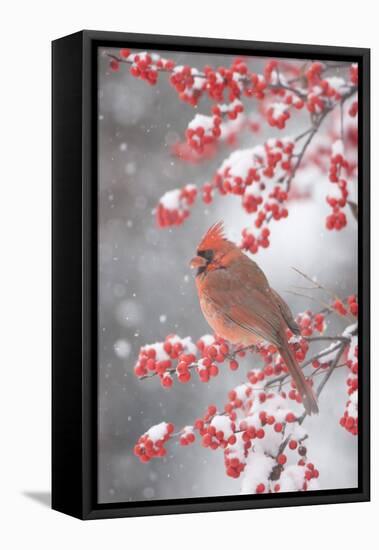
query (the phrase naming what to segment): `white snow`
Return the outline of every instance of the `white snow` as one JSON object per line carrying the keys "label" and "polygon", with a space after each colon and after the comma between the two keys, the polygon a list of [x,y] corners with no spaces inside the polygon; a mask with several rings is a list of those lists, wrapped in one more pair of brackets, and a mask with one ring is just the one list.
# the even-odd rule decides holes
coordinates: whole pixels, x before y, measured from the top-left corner
{"label": "white snow", "polygon": [[256,493],[256,486],[266,479],[266,489],[267,491],[268,478],[272,469],[276,462],[270,457],[260,453],[252,452],[249,455],[244,473],[241,490],[241,494],[247,494]]}
{"label": "white snow", "polygon": [[218,106],[220,110],[222,113],[226,113],[232,111],[238,106],[243,106],[243,103],[238,99],[236,99],[231,102],[232,103],[224,104],[219,104]]}
{"label": "white snow", "polygon": [[180,198],[181,190],[179,189],[173,189],[175,190],[168,191],[161,197],[159,202],[168,210],[172,210],[179,209],[180,205]]}
{"label": "white snow", "polygon": [[147,345],[140,349],[145,350],[153,348],[155,350],[156,354],[156,360],[159,361],[164,361],[170,359],[169,355],[168,355],[164,349],[164,343],[162,342],[155,342],[157,343]]}
{"label": "white snow", "polygon": [[331,77],[325,78],[331,88],[335,89],[338,93],[342,93],[346,91],[347,85],[346,81],[342,78],[337,76],[333,76]]}
{"label": "white snow", "polygon": [[351,342],[349,346],[348,352],[347,359],[353,363],[357,362],[357,358],[355,354],[356,348],[358,344],[358,340],[357,336],[353,336],[351,339]]}
{"label": "white snow", "polygon": [[285,468],[278,482],[280,483],[281,492],[299,491],[302,490],[303,485],[304,481],[304,474],[305,468],[297,465],[292,465]]}
{"label": "white snow", "polygon": [[215,415],[211,422],[211,426],[215,427],[216,431],[222,431],[224,435],[224,439],[227,439],[233,434],[233,430],[231,428],[231,422],[229,417],[225,415]]}
{"label": "white snow", "polygon": [[274,109],[272,115],[274,119],[277,119],[281,117],[284,113],[288,111],[288,105],[285,104],[285,103],[279,102],[274,103],[270,104],[270,108]]}
{"label": "white snow", "polygon": [[197,76],[197,75],[201,74],[199,70],[195,68],[192,68],[191,70],[191,74],[194,78],[194,82],[192,88],[196,90],[200,90],[203,88],[204,84],[204,80],[203,76]]}
{"label": "white snow", "polygon": [[188,127],[190,129],[196,130],[199,127],[203,127],[206,133],[212,130],[213,126],[213,117],[197,113],[193,119],[189,122]]}
{"label": "white snow", "polygon": [[228,167],[230,175],[237,177],[246,178],[250,169],[259,161],[263,161],[265,155],[265,151],[263,145],[259,145],[252,148],[239,150],[234,151],[221,165],[218,171],[219,173],[223,174]]}
{"label": "white snow", "polygon": [[323,350],[321,352],[326,354],[324,355],[317,360],[322,364],[325,364],[332,361],[336,358],[336,356],[339,351],[339,345],[337,345],[336,345],[335,341]]}
{"label": "white snow", "polygon": [[160,422],[162,423],[152,426],[146,433],[151,440],[155,443],[155,442],[164,438],[167,432],[167,422]]}
{"label": "white snow", "polygon": [[340,138],[339,140],[336,140],[332,145],[332,156],[341,155],[345,154],[344,153],[344,147],[343,142]]}
{"label": "white snow", "polygon": [[346,337],[352,338],[352,333],[356,331],[357,329],[357,323],[354,323],[345,328],[345,329],[342,334],[345,338]]}
{"label": "white snow", "polygon": [[200,339],[203,343],[204,341],[205,346],[209,346],[213,344],[215,342],[215,338],[213,335],[209,334],[204,334]]}

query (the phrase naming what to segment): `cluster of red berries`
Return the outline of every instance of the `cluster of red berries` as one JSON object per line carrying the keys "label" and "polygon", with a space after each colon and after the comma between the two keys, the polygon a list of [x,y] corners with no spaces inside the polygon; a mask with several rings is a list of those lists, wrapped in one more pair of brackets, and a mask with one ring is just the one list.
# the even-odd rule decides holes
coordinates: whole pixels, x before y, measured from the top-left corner
{"label": "cluster of red berries", "polygon": [[250,214],[251,213],[255,213],[257,212],[260,205],[262,205],[263,201],[263,197],[260,195],[255,194],[252,192],[250,187],[245,190],[242,201],[243,200],[242,204],[245,211]]}
{"label": "cluster of red berries", "polygon": [[[197,157],[201,156],[213,146],[213,151],[217,142],[221,138],[227,143],[234,144],[237,132],[247,125],[245,120],[239,121],[238,126],[229,127],[228,121],[234,121],[238,118],[239,114],[243,112],[243,105],[238,99],[231,103],[223,105],[215,105],[212,109],[212,116],[197,114],[189,124],[185,133],[187,146],[197,154]],[[222,124],[223,118],[228,120]]]}
{"label": "cluster of red berries", "polygon": [[[356,376],[349,376],[347,380],[348,390],[348,394],[351,395],[358,390],[358,377]],[[358,363],[357,366],[358,368]]]}
{"label": "cluster of red berries", "polygon": [[357,405],[358,387],[358,345],[357,336],[353,337],[349,346],[347,357],[347,364],[349,368],[349,374],[346,381],[347,383],[347,391],[349,398],[346,404],[344,413],[340,421],[340,425],[353,435],[358,435],[358,409]]}
{"label": "cluster of red berries", "polygon": [[340,197],[327,196],[327,203],[332,207],[332,213],[326,219],[326,226],[330,231],[331,229],[340,230],[346,226],[347,222],[346,216],[342,209],[346,206],[348,196],[347,181],[341,177],[341,171],[343,170],[350,171],[350,165],[343,155],[343,146],[341,141],[337,141],[333,146],[332,153],[330,161],[329,178],[330,181],[337,186]]}
{"label": "cluster of red berries", "polygon": [[269,194],[270,201],[265,202],[265,209],[267,213],[271,213],[272,218],[277,221],[283,218],[288,218],[288,209],[282,206],[283,202],[288,199],[288,193],[284,190],[279,187],[280,186],[275,186],[273,192]]}
{"label": "cluster of red berries", "polygon": [[316,62],[311,64],[305,75],[308,82],[308,94],[306,104],[308,111],[312,113],[318,113],[322,112],[329,100],[339,101],[342,98],[340,89],[346,85],[345,81],[341,78],[336,77],[332,78],[323,78],[322,74],[325,66],[320,62]]}
{"label": "cluster of red berries", "polygon": [[348,311],[343,303],[340,299],[336,299],[332,304],[332,308],[340,315],[342,316],[346,316],[348,313]]}
{"label": "cluster of red berries", "polygon": [[341,141],[337,140],[333,145],[331,158],[330,161],[331,162],[329,172],[329,178],[330,182],[334,183],[338,183],[341,172],[342,169],[349,170],[349,165],[348,161],[344,158],[343,151],[343,145]]}
{"label": "cluster of red berries", "polygon": [[[246,415],[245,419],[240,420],[236,434],[238,435],[237,444],[228,447],[224,452],[224,460],[227,475],[234,478],[238,478],[245,469],[246,459],[249,453],[253,448],[253,440],[259,441],[264,440],[267,434],[270,431],[284,437],[285,427],[287,423],[293,423],[298,420],[294,413],[288,411],[283,418],[283,412],[280,417],[281,421],[276,417],[275,409],[261,409],[257,412],[251,413],[251,407],[247,406],[250,401],[252,406],[251,394],[249,393],[243,409]],[[229,394],[232,403],[239,401],[237,405],[241,410],[243,398],[243,387],[238,387]],[[276,461],[282,471],[284,466],[287,462],[287,456],[282,452],[277,454]],[[292,451],[298,447],[298,442],[294,436],[289,440],[289,447]],[[262,398],[264,394],[262,391],[259,395],[259,406],[268,401]],[[255,443],[254,452],[260,452]],[[274,394],[266,394],[268,400]],[[282,439],[277,440],[278,448],[281,443]],[[238,395],[230,395],[237,390]],[[278,409],[276,412],[281,413]]]}
{"label": "cluster of red berries", "polygon": [[228,403],[225,404],[224,409],[227,414],[234,420],[237,420],[236,410],[244,408],[245,409],[249,409],[252,404],[252,388],[247,384],[243,384],[231,390],[228,394]]}
{"label": "cluster of red berries", "polygon": [[305,76],[308,82],[308,86],[312,86],[316,85],[321,81],[322,77],[322,73],[324,69],[324,65],[319,62],[315,62],[310,65],[305,74]]}
{"label": "cluster of red berries", "polygon": [[247,452],[246,451],[246,456],[242,455],[241,457],[241,453],[237,453],[232,447],[227,447],[224,452],[224,463],[227,476],[231,477],[235,479],[239,478],[245,469]]}
{"label": "cluster of red berries", "polygon": [[304,312],[297,315],[296,320],[299,327],[301,331],[301,336],[306,337],[312,336],[315,330],[316,331],[322,334],[326,327],[325,319],[325,315],[321,313],[317,313],[315,314],[309,310]]}
{"label": "cluster of red berries", "polygon": [[191,374],[190,369],[195,363],[197,359],[194,354],[183,354],[179,356],[177,365],[176,370],[177,377],[179,382],[184,383],[188,383],[191,379]]}
{"label": "cluster of red berries", "polygon": [[224,415],[215,415],[209,424],[201,429],[202,440],[202,444],[204,447],[208,447],[213,450],[220,448],[225,448],[229,445],[232,445],[236,443],[236,435],[234,434],[235,428],[235,423],[226,416]]}
{"label": "cluster of red berries", "polygon": [[239,114],[240,114],[244,111],[244,107],[241,101],[236,99],[232,102],[228,104],[217,104],[212,107],[212,112],[214,116],[219,117],[225,116],[230,120],[236,120]]}
{"label": "cluster of red berries", "polygon": [[319,476],[319,471],[314,467],[313,463],[306,463],[305,466],[305,471],[304,475],[305,481],[303,486],[303,490],[307,490],[307,482],[308,482],[312,479],[317,479]]}
{"label": "cluster of red berries", "polygon": [[230,349],[227,343],[221,339],[216,339],[213,337],[206,336],[199,339],[197,343],[197,347],[201,355],[201,359],[197,363],[197,371],[201,381],[207,383],[211,377],[216,377],[219,373],[219,369],[216,363],[223,363],[228,358]]}
{"label": "cluster of red berries", "polygon": [[277,80],[278,61],[274,60],[269,60],[266,64],[264,68],[264,77],[266,82],[270,84],[276,84]]}
{"label": "cluster of red berries", "polygon": [[252,254],[256,254],[260,248],[268,248],[270,244],[269,238],[270,234],[270,228],[264,227],[256,237],[249,228],[244,228],[242,231],[242,241],[240,247],[244,250],[251,252]]}
{"label": "cluster of red berries", "polygon": [[347,305],[345,306],[343,302],[337,298],[332,304],[333,309],[338,313],[338,314],[342,316],[346,316],[349,312],[354,316],[357,317],[358,313],[358,306],[357,299],[356,295],[350,295],[347,299]]}
{"label": "cluster of red berries", "polygon": [[275,168],[276,170],[279,166],[282,170],[287,171],[291,168],[290,164],[295,144],[293,140],[287,137],[283,139],[269,139],[265,144],[266,158],[267,156],[266,169],[263,171],[263,175],[270,179],[274,176]]}
{"label": "cluster of red berries", "polygon": [[[186,66],[175,67],[170,78],[171,83],[179,94],[180,99],[188,103],[195,107],[205,92],[211,100],[219,102],[224,100],[224,96],[227,91],[227,99],[232,102],[241,96],[241,87],[240,82],[246,79],[247,66],[242,62],[235,62],[231,68],[220,67],[216,70],[208,66],[204,67],[202,74],[197,69]],[[250,83],[250,79],[246,80]]]}
{"label": "cluster of red berries", "polygon": [[158,61],[161,69],[163,67],[163,63],[160,57],[154,64],[152,56],[147,53],[144,54],[137,54],[133,56],[133,62],[130,68],[130,72],[132,76],[139,79],[147,81],[150,85],[154,85],[157,83],[158,75]]}
{"label": "cluster of red berries", "polygon": [[[256,228],[260,228],[271,219],[277,221],[288,216],[288,210],[283,204],[288,198],[288,193],[277,184],[268,196],[266,202],[261,195],[255,195],[248,188],[244,192],[242,205],[248,213],[256,212],[254,224]],[[291,157],[293,153],[294,143],[288,140],[270,140],[265,145],[266,158],[265,161],[265,166],[262,172],[263,177],[271,179],[279,165],[283,171],[289,171],[291,167]],[[258,251],[260,247],[265,248],[269,246],[269,238],[270,232],[266,226],[257,238],[250,229],[244,229],[242,233],[242,249],[249,251],[254,254]],[[260,181],[260,175],[257,171],[253,174],[254,180]],[[260,183],[261,191],[266,188],[265,183]]]}
{"label": "cluster of red berries", "polygon": [[266,118],[268,123],[271,127],[275,127],[279,129],[284,129],[287,121],[290,117],[290,113],[288,107],[285,103],[274,103],[267,109],[266,114]]}
{"label": "cluster of red berries", "polygon": [[209,204],[212,202],[213,198],[213,194],[214,188],[212,184],[207,182],[207,183],[204,184],[202,190],[202,199],[205,204]]}
{"label": "cluster of red berries", "polygon": [[357,296],[355,295],[349,295],[347,299],[348,306],[351,314],[356,317],[358,316],[358,307]]}
{"label": "cluster of red berries", "polygon": [[194,107],[197,105],[207,85],[206,79],[201,75],[197,69],[186,66],[178,66],[173,69],[170,79],[170,82],[177,92],[180,99]]}
{"label": "cluster of red berries", "polygon": [[193,205],[197,196],[197,188],[193,185],[187,185],[180,189],[176,189],[166,192],[161,198],[156,209],[156,217],[158,225],[162,228],[174,225],[180,225],[189,217],[190,209]]}
{"label": "cluster of red berries", "polygon": [[227,415],[218,414],[216,405],[209,405],[203,417],[196,419],[194,425],[194,429],[197,430],[201,438],[202,444],[204,447],[208,447],[214,450],[220,447],[224,448],[229,444],[233,445],[236,441],[236,437],[234,434],[235,428],[235,424]]}
{"label": "cluster of red berries", "polygon": [[190,337],[182,338],[176,335],[168,335],[164,342],[144,346],[140,350],[137,362],[134,369],[136,376],[140,378],[146,376],[158,375],[161,381],[161,385],[166,388],[172,388],[174,373],[180,383],[188,383],[191,379],[191,371],[196,371],[201,382],[209,382],[210,378],[217,376],[219,372],[218,365],[228,360],[230,369],[235,371],[238,367],[238,361],[234,358],[244,353],[236,351],[231,358],[229,345],[222,339],[207,335],[199,339],[195,346]]}
{"label": "cluster of red berries", "polygon": [[329,197],[327,197],[327,202],[332,206],[333,210],[332,214],[328,215],[326,219],[326,228],[329,230],[340,230],[344,228],[347,224],[347,220],[345,214],[336,203],[337,199]]}
{"label": "cluster of red berries", "polygon": [[347,224],[347,221],[345,213],[337,207],[333,207],[333,213],[326,217],[326,225],[327,229],[332,230],[332,229],[339,230],[343,229]]}
{"label": "cluster of red berries", "polygon": [[[262,192],[266,187],[263,180],[267,178],[269,180],[273,178],[278,167],[287,172],[291,168],[290,163],[294,147],[294,142],[289,139],[282,140],[276,139],[270,139],[265,143],[264,147],[258,146],[251,149],[241,150],[233,152],[228,159],[226,159],[214,177],[213,183],[222,195],[229,194],[243,195],[248,187],[260,183],[259,188]],[[240,166],[244,166],[243,170]]]}
{"label": "cluster of red berries", "polygon": [[[356,338],[354,338],[351,343],[349,347],[348,357],[347,359],[347,363],[353,375],[357,375],[358,373],[358,347],[357,343]],[[349,391],[349,396],[354,390],[355,392],[356,387],[354,386],[352,390],[353,391]],[[350,385],[352,385],[351,382]]]}
{"label": "cluster of red berries", "polygon": [[144,463],[148,462],[153,458],[166,456],[166,450],[164,445],[170,438],[174,430],[174,424],[164,422],[152,427],[144,434],[139,438],[134,448],[134,454]]}
{"label": "cluster of red berries", "polygon": [[[345,410],[343,415],[340,420],[340,425],[353,435],[358,435],[358,417],[356,416],[350,416],[348,412],[348,410]],[[349,408],[351,402],[349,400],[347,403],[347,408]]]}
{"label": "cluster of red berries", "polygon": [[[176,372],[179,381],[184,383],[189,381],[190,377],[189,372],[189,366],[197,361],[196,348],[190,338],[181,338],[176,335],[168,335],[164,342],[160,342],[152,345],[148,345],[141,348],[134,370],[137,377],[141,377],[155,374],[160,377],[162,386],[168,388],[172,386],[173,382],[171,373]],[[174,361],[178,362],[177,367],[174,366]]]}
{"label": "cluster of red berries", "polygon": [[314,113],[317,114],[322,112],[325,106],[324,100],[322,99],[318,93],[309,93],[308,96],[306,105],[307,109],[310,113]]}
{"label": "cluster of red berries", "polygon": [[209,358],[205,358],[199,360],[197,364],[197,372],[199,376],[199,380],[203,382],[207,384],[212,377],[216,377],[219,373],[219,367]]}
{"label": "cluster of red berries", "polygon": [[[147,82],[151,85],[156,85],[158,78],[158,71],[164,70],[165,71],[172,71],[175,65],[172,60],[167,60],[155,53],[151,54],[145,52],[134,54],[131,53],[129,49],[124,48],[120,50],[120,60],[130,63],[130,73],[133,77],[138,78]],[[110,62],[110,68],[114,71],[118,71],[120,66],[120,61],[116,59],[112,59]]]}
{"label": "cluster of red berries", "polygon": [[187,446],[195,442],[196,436],[195,438],[194,430],[193,426],[188,426],[184,427],[180,434],[179,441],[180,445],[183,446]]}
{"label": "cluster of red berries", "polygon": [[[294,146],[294,142],[288,138],[283,140],[269,140],[263,148],[259,146],[249,150],[236,151],[225,161],[215,175],[212,182],[205,183],[202,190],[204,203],[209,204],[214,199],[214,190],[217,189],[221,195],[233,194],[241,196],[243,208],[249,213],[256,213],[254,224],[259,230],[265,222],[272,220],[279,220],[288,216],[288,209],[282,205],[288,198],[288,193],[276,185],[265,202],[260,192],[266,190],[266,184],[261,178],[272,179],[278,168],[287,172],[291,170],[291,162]],[[265,248],[269,247],[269,238],[270,232],[268,228],[264,228],[259,235],[255,236],[251,229],[246,228],[243,232],[241,248],[256,254],[260,247]],[[259,189],[259,193],[252,191],[252,187]],[[245,166],[244,171],[240,170],[241,165]]]}
{"label": "cluster of red berries", "polygon": [[292,106],[296,109],[299,110],[303,108],[305,104],[303,99],[302,99],[297,95],[291,92],[284,94],[284,101],[288,106]]}
{"label": "cluster of red berries", "polygon": [[[340,420],[340,425],[353,435],[358,435],[358,411],[357,406],[358,384],[358,371],[357,348],[356,344],[354,341],[350,347],[348,358],[348,364],[351,372],[347,378],[347,382],[349,399],[347,401],[344,413]],[[353,350],[351,354],[351,349]]]}
{"label": "cluster of red berries", "polygon": [[187,144],[200,155],[203,152],[205,147],[214,143],[221,135],[221,126],[222,120],[220,116],[215,116],[211,117],[203,115],[197,114],[187,128],[186,133]]}

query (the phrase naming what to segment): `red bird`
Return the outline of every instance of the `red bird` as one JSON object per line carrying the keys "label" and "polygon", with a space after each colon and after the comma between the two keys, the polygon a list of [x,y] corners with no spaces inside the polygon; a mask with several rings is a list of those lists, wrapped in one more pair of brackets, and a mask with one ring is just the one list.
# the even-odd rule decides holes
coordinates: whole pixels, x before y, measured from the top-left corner
{"label": "red bird", "polygon": [[312,389],[308,384],[287,341],[286,334],[287,327],[296,335],[300,332],[288,306],[275,290],[271,288],[262,270],[235,245],[224,237],[223,223],[219,222],[211,227],[200,242],[196,255],[191,262],[191,267],[197,268],[196,283],[201,308],[206,320],[217,335],[234,344],[253,345],[265,340],[276,346],[287,366],[301,396],[306,412],[310,414],[318,412],[317,400]]}

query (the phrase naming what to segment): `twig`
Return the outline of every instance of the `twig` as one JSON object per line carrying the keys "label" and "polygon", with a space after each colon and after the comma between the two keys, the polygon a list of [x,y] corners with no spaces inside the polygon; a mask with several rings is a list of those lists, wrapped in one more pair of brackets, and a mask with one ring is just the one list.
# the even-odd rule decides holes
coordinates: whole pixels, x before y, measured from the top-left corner
{"label": "twig", "polygon": [[[303,277],[313,285],[313,288],[308,289],[311,290],[321,290],[323,291],[330,296],[336,301],[339,301],[343,303],[343,301],[340,297],[330,290],[325,287],[297,268],[296,267],[292,267],[293,270]],[[351,320],[355,318],[349,313],[351,312],[347,311],[346,315],[343,315],[336,310],[334,310],[337,314],[343,317],[348,316],[349,316]]]}

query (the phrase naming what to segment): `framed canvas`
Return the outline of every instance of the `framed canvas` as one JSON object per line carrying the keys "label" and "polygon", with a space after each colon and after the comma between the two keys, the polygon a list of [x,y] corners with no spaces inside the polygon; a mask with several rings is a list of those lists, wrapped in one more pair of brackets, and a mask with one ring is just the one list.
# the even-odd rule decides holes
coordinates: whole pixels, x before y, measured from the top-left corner
{"label": "framed canvas", "polygon": [[85,31],[53,41],[53,295],[52,508],[83,519],[365,501],[369,499],[370,460],[369,321],[369,114],[370,110],[369,53],[367,49]]}

